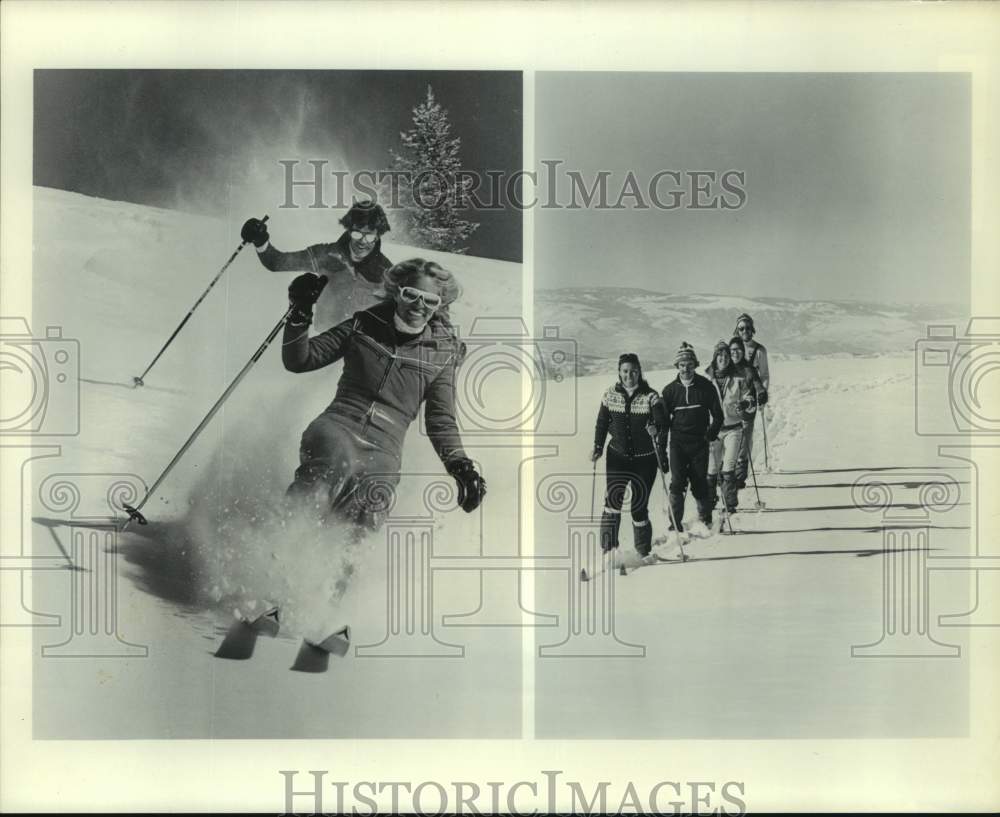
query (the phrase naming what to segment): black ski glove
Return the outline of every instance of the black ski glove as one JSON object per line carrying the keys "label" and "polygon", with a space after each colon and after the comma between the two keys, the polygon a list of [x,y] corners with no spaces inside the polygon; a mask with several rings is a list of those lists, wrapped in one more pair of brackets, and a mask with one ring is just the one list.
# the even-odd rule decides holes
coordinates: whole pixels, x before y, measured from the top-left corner
{"label": "black ski glove", "polygon": [[591,457],[591,461],[595,462],[600,459],[603,454],[603,446],[597,446],[595,445],[592,452]]}
{"label": "black ski glove", "polygon": [[466,458],[452,460],[447,466],[447,471],[456,480],[458,487],[458,504],[465,512],[469,513],[473,511],[479,506],[486,494],[486,482],[477,472],[472,461]]}
{"label": "black ski glove", "polygon": [[766,390],[762,390],[758,396],[757,399],[759,406],[763,406],[767,404],[768,400],[768,394]]}
{"label": "black ski glove", "polygon": [[255,247],[260,247],[269,241],[269,234],[265,222],[259,219],[253,218],[249,218],[244,224],[241,230],[241,238],[244,242],[253,243]]}
{"label": "black ski glove", "polygon": [[288,289],[290,306],[294,308],[289,318],[289,322],[294,325],[307,325],[312,322],[313,308],[328,280],[327,276],[318,276],[312,273],[304,273],[293,280]]}

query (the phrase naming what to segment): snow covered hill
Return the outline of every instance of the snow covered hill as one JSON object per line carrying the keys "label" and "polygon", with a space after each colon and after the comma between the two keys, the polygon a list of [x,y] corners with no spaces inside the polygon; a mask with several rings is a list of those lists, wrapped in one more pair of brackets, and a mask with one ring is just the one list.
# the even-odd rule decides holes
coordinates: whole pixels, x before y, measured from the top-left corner
{"label": "snow covered hill", "polygon": [[791,356],[875,355],[901,353],[912,349],[915,340],[924,336],[926,323],[960,320],[966,312],[937,305],[908,305],[853,302],[807,301],[768,297],[753,298],[731,295],[675,295],[630,288],[607,287],[544,289],[535,292],[536,332],[546,325],[559,326],[561,336],[576,340],[580,374],[613,371],[618,354],[627,350],[637,353],[646,368],[672,365],[673,353],[683,340],[694,345],[704,363],[716,341],[732,336],[737,316],[746,311],[753,317],[761,340],[775,359]]}
{"label": "snow covered hill", "polygon": [[[151,524],[131,527],[100,548],[116,568],[117,637],[147,652],[57,660],[41,651],[70,642],[84,612],[70,602],[100,579],[93,566],[33,572],[31,610],[61,618],[34,631],[34,738],[518,738],[531,731],[539,737],[941,737],[967,734],[968,662],[854,659],[850,647],[878,641],[883,625],[883,515],[855,504],[851,483],[869,468],[910,468],[893,480],[894,510],[913,510],[926,474],[949,473],[962,487],[961,502],[932,520],[932,556],[969,556],[969,469],[938,455],[936,439],[913,434],[913,354],[783,362],[775,368],[768,424],[769,468],[763,467],[763,439],[755,450],[762,510],[751,490],[743,492],[735,534],[691,544],[697,562],[643,568],[618,584],[614,609],[617,637],[645,647],[644,659],[545,657],[539,648],[564,643],[571,634],[570,614],[576,577],[566,561],[567,534],[600,503],[604,470],[589,463],[594,419],[608,373],[538,383],[539,434],[523,441],[473,427],[483,411],[503,421],[524,410],[519,373],[502,354],[496,367],[471,367],[458,395],[467,450],[481,465],[490,489],[480,513],[465,515],[439,499],[435,481],[450,483],[426,438],[413,426],[405,444],[397,517],[432,538],[431,558],[460,560],[424,579],[432,600],[392,595],[414,563],[388,560],[401,546],[388,529],[348,555],[360,568],[342,604],[330,605],[331,586],[343,571],[344,548],[336,532],[282,518],[279,500],[296,466],[300,431],[330,402],[339,366],[306,375],[289,375],[272,346],[144,509]],[[288,275],[270,273],[245,249],[139,390],[131,384],[236,245],[243,211],[216,220],[37,188],[34,203],[33,332],[40,337],[50,325],[80,344],[80,434],[43,440],[59,448],[33,461],[22,514],[32,554],[66,566],[108,509],[106,483],[121,478],[152,482],[285,310]],[[862,307],[795,307],[791,302],[579,292],[562,304],[542,293],[539,322],[556,324],[598,362],[626,348],[645,354],[649,382],[661,388],[673,372],[656,366],[689,328],[699,349],[730,330],[737,313],[750,310],[771,348],[808,336],[817,314],[854,316],[855,336],[903,338],[916,317],[878,313],[870,330]],[[386,245],[389,258],[432,257],[455,271],[466,291],[452,316],[467,334],[475,320],[523,314],[518,265]],[[437,657],[348,655],[323,675],[290,671],[301,638],[350,621],[355,645],[373,645],[426,632],[400,623],[403,610],[427,612]],[[212,655],[235,611],[255,612],[268,602],[281,605],[282,632],[262,641],[249,662],[218,660]],[[962,646],[965,630],[940,628],[937,614],[961,614],[971,607],[967,577],[955,570],[934,578],[930,631],[939,641]],[[279,246],[295,248],[336,236],[332,213],[272,213],[271,232]],[[554,476],[574,484],[583,504],[575,518],[543,506],[540,490]],[[833,347],[796,347],[800,353],[849,352],[844,333]],[[662,491],[651,506],[657,535],[665,532]],[[620,558],[635,564],[627,521]],[[708,336],[693,333],[696,313],[710,317]],[[622,335],[623,316],[635,317],[635,335]],[[545,569],[531,570],[532,556],[555,560]],[[474,560],[483,555],[496,570],[479,572]],[[643,336],[662,332],[657,345],[639,346]],[[794,313],[798,335],[781,334]],[[55,496],[45,485],[78,485]],[[502,560],[529,559],[519,572]]]}

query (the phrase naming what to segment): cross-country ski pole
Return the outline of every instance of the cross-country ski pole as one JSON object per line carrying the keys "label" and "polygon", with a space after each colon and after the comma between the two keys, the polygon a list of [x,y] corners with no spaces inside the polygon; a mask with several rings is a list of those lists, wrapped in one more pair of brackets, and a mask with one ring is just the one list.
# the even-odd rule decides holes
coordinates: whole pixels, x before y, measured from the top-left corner
{"label": "cross-country ski pole", "polygon": [[761,411],[762,425],[764,447],[765,463],[765,467],[766,471],[769,471],[768,441],[767,440],[767,416],[762,407]]}
{"label": "cross-country ski pole", "polygon": [[[183,455],[187,451],[256,362],[258,361],[270,344],[281,330],[295,307],[290,306],[247,363],[232,381],[153,484],[148,490],[142,500],[135,506],[123,504],[123,509],[129,513],[129,519],[125,521],[121,529],[123,532],[133,520],[142,525],[148,524],[141,510]],[[321,290],[327,281],[326,276],[321,276]]]}
{"label": "cross-country ski pole", "polygon": [[595,507],[596,489],[596,476],[597,460],[593,460],[591,494],[591,522],[594,521],[596,513]]}
{"label": "cross-country ski pole", "polygon": [[756,497],[756,507],[759,513],[767,506],[760,499],[759,491],[752,456],[752,451],[751,453],[748,448],[748,458],[755,491]]}
{"label": "cross-country ski pole", "polygon": [[[145,377],[153,367],[189,320],[195,311],[213,288],[246,244],[246,241],[242,241],[219,271],[176,328],[141,375],[133,377],[133,387],[143,386]],[[265,214],[261,223],[267,223],[269,216]]]}
{"label": "cross-country ski pole", "polygon": [[677,535],[677,540],[681,555],[682,561],[687,561],[688,557],[684,550],[680,527],[678,521],[675,517],[670,500],[670,496],[662,466],[662,461],[658,445],[654,438],[654,451],[656,456],[660,479],[664,491],[668,515],[674,530]]}

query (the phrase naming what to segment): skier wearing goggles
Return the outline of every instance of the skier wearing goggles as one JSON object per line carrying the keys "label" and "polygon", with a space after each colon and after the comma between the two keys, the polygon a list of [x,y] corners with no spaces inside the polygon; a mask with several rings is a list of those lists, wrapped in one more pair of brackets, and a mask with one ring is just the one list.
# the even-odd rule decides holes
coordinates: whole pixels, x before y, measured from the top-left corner
{"label": "skier wearing goggles", "polygon": [[300,251],[287,252],[277,249],[271,242],[266,223],[254,217],[244,222],[240,237],[257,248],[258,258],[267,269],[278,272],[309,272],[330,277],[330,291],[317,308],[317,323],[324,326],[339,322],[357,310],[373,304],[380,298],[384,273],[393,265],[381,251],[381,237],[391,229],[383,207],[371,200],[356,201],[338,223],[346,228],[336,242],[312,245]]}
{"label": "skier wearing goggles", "polygon": [[460,295],[460,287],[452,274],[435,263],[416,258],[391,267],[384,276],[385,297],[381,303],[361,311],[325,332],[309,337],[312,310],[325,281],[309,272],[293,280],[288,292],[293,310],[284,330],[283,364],[291,372],[310,372],[344,359],[343,369],[333,401],[303,432],[300,450],[300,464],[288,494],[304,503],[306,510],[324,518],[331,514],[363,528],[376,529],[384,522],[382,504],[369,501],[372,494],[369,477],[377,477],[379,491],[394,490],[399,481],[402,450],[407,431],[423,404],[428,436],[439,458],[458,485],[458,503],[467,513],[476,509],[486,493],[486,484],[463,449],[455,414],[455,374],[464,347],[439,312]]}

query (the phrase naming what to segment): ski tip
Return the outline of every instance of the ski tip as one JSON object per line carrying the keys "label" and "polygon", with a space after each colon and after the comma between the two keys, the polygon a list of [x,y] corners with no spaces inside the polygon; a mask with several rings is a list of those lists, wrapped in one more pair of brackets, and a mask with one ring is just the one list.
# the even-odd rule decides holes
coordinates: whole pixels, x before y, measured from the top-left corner
{"label": "ski tip", "polygon": [[267,635],[271,637],[276,637],[280,629],[279,608],[275,606],[266,610],[251,621],[249,623],[256,633]]}
{"label": "ski tip", "polygon": [[305,639],[305,643],[312,647],[322,650],[330,654],[338,656],[345,656],[349,651],[351,640],[350,627],[347,625],[336,631],[320,642],[313,642]]}

